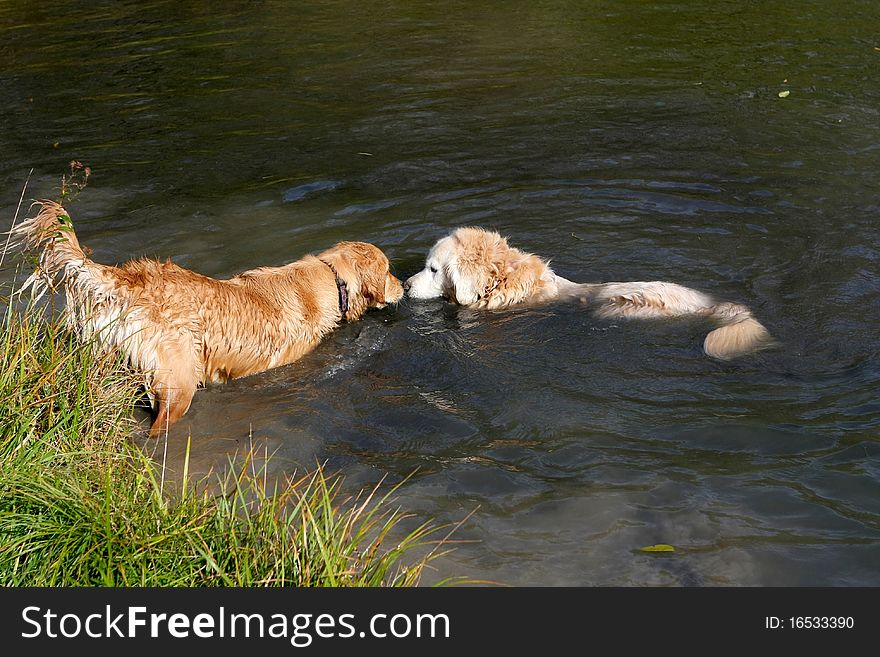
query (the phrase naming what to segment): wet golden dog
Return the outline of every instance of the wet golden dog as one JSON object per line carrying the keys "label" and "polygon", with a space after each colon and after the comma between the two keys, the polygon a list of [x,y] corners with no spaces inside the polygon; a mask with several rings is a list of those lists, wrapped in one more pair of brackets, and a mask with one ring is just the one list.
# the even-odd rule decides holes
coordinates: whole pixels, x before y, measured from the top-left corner
{"label": "wet golden dog", "polygon": [[438,241],[429,252],[424,269],[407,280],[405,286],[408,296],[415,298],[445,297],[458,304],[477,308],[496,309],[524,303],[537,303],[566,298],[577,299],[594,307],[600,316],[611,317],[656,318],[686,316],[704,316],[721,325],[708,334],[704,342],[704,351],[714,358],[727,359],[752,352],[773,342],[766,328],[757,321],[747,307],[736,303],[718,302],[702,292],[668,282],[620,282],[589,284],[578,284],[556,275],[543,259],[511,247],[498,233],[478,228],[462,227]]}
{"label": "wet golden dog", "polygon": [[67,212],[58,203],[40,201],[40,213],[13,229],[13,238],[39,253],[39,267],[23,286],[33,285],[37,293],[62,282],[67,297],[67,320],[83,339],[95,339],[104,349],[121,349],[133,366],[142,372],[156,414],[149,434],[158,435],[186,414],[198,386],[208,382],[222,382],[293,362],[312,349],[342,321],[359,319],[369,308],[380,308],[403,297],[401,282],[390,274],[388,258],[375,246],[359,242],[342,242],[316,256],[308,255],[286,266],[253,269],[228,280],[217,280],[169,263],[145,259],[135,260],[118,267],[99,264],[89,259],[80,247]]}

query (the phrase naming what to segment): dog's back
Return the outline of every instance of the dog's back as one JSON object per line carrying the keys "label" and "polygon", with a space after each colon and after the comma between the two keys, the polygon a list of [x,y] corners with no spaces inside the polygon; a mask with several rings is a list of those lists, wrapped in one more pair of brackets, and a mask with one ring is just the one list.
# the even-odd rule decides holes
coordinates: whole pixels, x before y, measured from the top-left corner
{"label": "dog's back", "polygon": [[694,289],[665,281],[635,282],[615,282],[592,284],[577,284],[557,276],[557,285],[562,297],[577,298],[595,308],[597,315],[604,317],[623,317],[644,319],[693,316],[709,318],[719,325],[706,336],[703,347],[707,355],[724,360],[754,352],[775,342],[766,328],[757,320],[745,305],[728,302],[718,302],[709,295]]}

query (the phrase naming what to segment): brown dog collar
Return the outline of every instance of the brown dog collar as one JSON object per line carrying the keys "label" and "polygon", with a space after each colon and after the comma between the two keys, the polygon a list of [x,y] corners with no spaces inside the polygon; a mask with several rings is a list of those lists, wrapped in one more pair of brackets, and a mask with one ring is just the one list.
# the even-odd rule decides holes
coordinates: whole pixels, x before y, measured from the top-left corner
{"label": "brown dog collar", "polygon": [[341,278],[333,266],[329,263],[323,260],[320,260],[333,272],[338,291],[338,299],[339,309],[341,313],[342,320],[346,320],[346,314],[349,308],[349,300],[347,286],[346,282]]}

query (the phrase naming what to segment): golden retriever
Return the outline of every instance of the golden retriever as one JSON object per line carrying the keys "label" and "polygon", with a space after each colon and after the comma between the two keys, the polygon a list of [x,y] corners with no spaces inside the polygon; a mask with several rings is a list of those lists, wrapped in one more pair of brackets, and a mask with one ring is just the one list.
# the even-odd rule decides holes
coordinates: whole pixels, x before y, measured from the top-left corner
{"label": "golden retriever", "polygon": [[773,342],[767,329],[755,319],[748,308],[736,303],[718,302],[701,292],[669,282],[620,282],[589,284],[578,284],[556,275],[545,260],[512,247],[496,232],[474,227],[462,227],[437,242],[429,252],[424,269],[407,280],[404,287],[409,297],[419,299],[445,297],[455,303],[476,308],[497,309],[525,303],[535,303],[567,298],[579,300],[594,307],[600,316],[650,318],[685,316],[704,316],[721,325],[705,337],[704,349],[707,354],[718,359],[727,359],[752,352]]}
{"label": "golden retriever", "polygon": [[39,266],[22,288],[32,286],[38,294],[60,281],[66,294],[66,319],[82,339],[95,339],[105,350],[120,349],[133,367],[143,372],[155,415],[149,434],[154,438],[186,414],[198,386],[210,382],[223,382],[287,364],[300,358],[343,321],[358,320],[369,308],[381,308],[403,297],[402,283],[389,272],[389,260],[379,248],[363,242],[341,242],[316,256],[308,255],[285,266],[256,268],[227,280],[214,279],[166,262],[139,258],[117,267],[100,264],[89,259],[80,246],[65,208],[52,201],[39,201],[40,212],[12,230],[16,242],[39,252]]}

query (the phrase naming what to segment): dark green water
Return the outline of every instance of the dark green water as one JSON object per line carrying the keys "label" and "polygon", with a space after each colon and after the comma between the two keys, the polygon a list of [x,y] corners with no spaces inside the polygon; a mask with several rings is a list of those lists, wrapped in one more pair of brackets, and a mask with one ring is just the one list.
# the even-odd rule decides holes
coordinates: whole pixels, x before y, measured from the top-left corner
{"label": "dark green water", "polygon": [[[439,3],[253,2],[3,2],[0,6],[0,210],[7,226],[30,168],[29,197],[52,196],[69,160],[77,157],[95,170],[90,185],[71,208],[80,239],[104,263],[147,254],[221,277],[255,266],[288,262],[343,238],[371,241],[387,251],[400,277],[415,273],[431,243],[457,225],[496,227],[523,249],[551,257],[557,273],[577,281],[662,279],[686,284],[751,305],[781,343],[779,349],[724,365],[699,353],[706,326],[697,322],[641,323],[599,321],[577,307],[557,306],[503,313],[474,313],[439,302],[407,302],[342,328],[300,363],[198,393],[190,413],[170,434],[167,463],[179,467],[187,434],[192,436],[196,470],[215,469],[250,442],[277,453],[275,471],[292,471],[322,460],[346,474],[350,489],[417,472],[399,491],[400,504],[422,516],[453,523],[474,512],[456,535],[466,541],[428,578],[461,575],[516,584],[641,585],[880,585],[880,197],[880,6],[875,2],[588,2]],[[654,543],[672,543],[678,552],[659,558],[636,550]]]}

